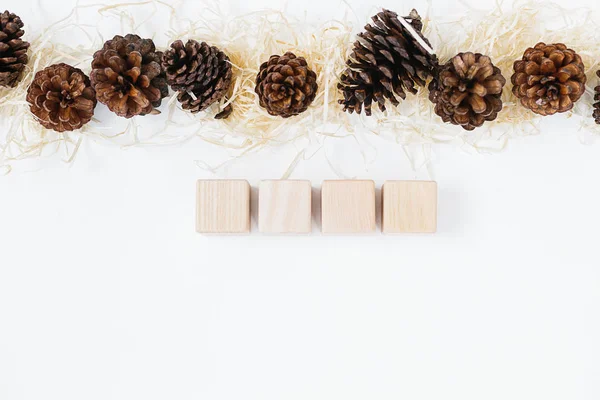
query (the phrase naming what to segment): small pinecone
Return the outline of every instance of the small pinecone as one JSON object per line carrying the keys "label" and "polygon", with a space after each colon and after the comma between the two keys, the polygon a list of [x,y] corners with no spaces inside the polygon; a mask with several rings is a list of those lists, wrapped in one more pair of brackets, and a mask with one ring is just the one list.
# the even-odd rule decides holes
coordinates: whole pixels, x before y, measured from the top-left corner
{"label": "small pinecone", "polygon": [[30,110],[37,118],[40,124],[47,128],[59,132],[72,131],[80,128],[91,120],[97,103],[95,92],[91,86],[89,78],[80,70],[69,65],[62,63],[50,66],[41,71],[37,72],[32,83],[28,88],[26,100],[30,105]]}
{"label": "small pinecone", "polygon": [[[175,90],[179,92],[178,97],[183,109],[195,113],[205,110],[212,104],[221,100],[228,90],[232,80],[232,68],[227,55],[216,47],[210,46],[204,42],[200,43],[189,39],[185,45],[180,39],[171,44],[171,48],[163,54],[162,63],[169,85]],[[226,118],[232,111],[231,106],[227,106],[225,110],[217,115],[217,119]]]}
{"label": "small pinecone", "polygon": [[275,55],[271,56],[268,62],[263,63],[257,76],[255,91],[258,95],[260,104],[271,115],[287,118],[304,112],[315,99],[318,87],[316,73],[309,68],[306,61],[303,57],[296,57],[292,52],[287,52],[283,56]]}
{"label": "small pinecone", "polygon": [[91,82],[96,92],[98,101],[107,105],[109,109],[121,117],[130,118],[137,115],[155,114],[159,112],[153,108],[160,106],[162,99],[168,95],[168,84],[161,64],[162,52],[156,51],[154,43],[151,39],[142,39],[136,35],[129,34],[124,37],[118,35],[104,44],[103,48],[95,53],[92,62]]}
{"label": "small pinecone", "polygon": [[429,85],[429,98],[435,105],[435,113],[441,117],[444,122],[462,126],[466,130],[470,131],[483,125],[485,121],[495,120],[503,105],[501,97],[506,80],[502,75],[500,69],[493,65],[489,57],[479,54],[468,52],[458,54],[439,69],[436,75]]}
{"label": "small pinecone", "polygon": [[19,79],[28,61],[27,51],[30,45],[27,41],[20,40],[25,32],[21,29],[24,25],[20,18],[15,14],[5,11],[0,16],[0,86],[11,87],[15,86]]}
{"label": "small pinecone", "polygon": [[402,20],[411,26],[420,39],[430,47],[430,43],[421,33],[423,26],[421,19],[416,10],[412,10],[409,16],[399,18],[397,13],[385,9],[372,18],[373,23],[365,26],[365,32],[359,34],[352,53],[347,63],[348,67],[341,76],[338,88],[345,97],[338,102],[344,106],[344,111],[361,113],[363,107],[367,116],[371,115],[372,102],[376,102],[382,112],[386,110],[386,99],[396,107],[399,103],[397,96],[405,100],[407,91],[415,95],[417,86],[423,87],[437,65],[437,58],[427,50],[401,21]]}
{"label": "small pinecone", "polygon": [[[594,99],[596,102],[593,107],[594,107],[593,117],[594,117],[596,124],[600,124],[600,85],[599,85],[595,87],[595,94]],[[600,76],[600,70],[596,73],[599,78]]]}
{"label": "small pinecone", "polygon": [[543,116],[566,112],[572,109],[575,103],[584,94],[586,81],[585,68],[581,58],[576,52],[567,48],[563,43],[548,45],[539,42],[535,47],[526,50],[522,59],[514,63],[514,75],[512,76],[513,92],[520,100],[523,106],[530,109],[534,112]]}

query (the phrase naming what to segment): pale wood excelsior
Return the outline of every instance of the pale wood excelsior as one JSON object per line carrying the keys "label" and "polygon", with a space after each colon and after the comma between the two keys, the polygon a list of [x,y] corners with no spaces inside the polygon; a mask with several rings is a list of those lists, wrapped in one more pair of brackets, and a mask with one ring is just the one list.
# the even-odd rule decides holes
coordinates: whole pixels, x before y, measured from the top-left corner
{"label": "pale wood excelsior", "polygon": [[248,182],[244,180],[199,180],[197,183],[197,199],[196,228],[197,232],[207,234],[240,234],[249,233],[250,229],[250,186]]}
{"label": "pale wood excelsior", "polygon": [[373,181],[369,180],[340,180],[338,181],[324,181],[321,188],[322,212],[322,232],[325,234],[349,234],[372,233],[376,230],[376,214],[375,185]]}
{"label": "pale wood excelsior", "polygon": [[312,189],[310,181],[294,180],[267,180],[261,182],[259,188],[259,205],[258,209],[259,229],[260,233],[275,234],[306,234],[311,233],[312,229],[311,200],[311,191]]}
{"label": "pale wood excelsior", "polygon": [[386,181],[383,186],[382,231],[387,234],[402,233],[435,233],[437,230],[437,183],[432,181]]}

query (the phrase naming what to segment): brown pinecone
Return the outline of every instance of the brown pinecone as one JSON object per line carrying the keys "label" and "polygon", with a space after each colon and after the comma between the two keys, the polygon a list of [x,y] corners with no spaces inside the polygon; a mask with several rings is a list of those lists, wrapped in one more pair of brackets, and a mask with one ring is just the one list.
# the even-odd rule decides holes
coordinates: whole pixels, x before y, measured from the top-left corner
{"label": "brown pinecone", "polygon": [[121,117],[130,118],[134,116],[159,112],[153,108],[160,106],[162,99],[168,95],[168,84],[161,64],[162,52],[156,51],[154,43],[151,39],[142,39],[136,35],[129,34],[124,37],[118,35],[104,44],[103,48],[95,53],[92,62],[91,82],[96,92],[98,101],[107,105],[109,109]]}
{"label": "brown pinecone", "polygon": [[514,63],[514,73],[512,77],[513,92],[521,101],[522,105],[543,116],[570,111],[573,107],[575,102],[584,94],[586,81],[585,68],[581,58],[578,54],[561,43],[549,45],[540,42],[534,47],[526,50],[522,59]]}
{"label": "brown pinecone", "polygon": [[[180,39],[171,44],[171,48],[163,54],[162,63],[169,85],[175,90],[179,92],[178,97],[183,109],[196,113],[204,110],[214,103],[221,100],[228,90],[232,80],[232,68],[227,55],[216,47],[210,46],[204,42],[200,43],[194,40],[188,40],[185,46]],[[224,111],[218,114],[215,118],[226,118],[233,111],[229,104]]]}
{"label": "brown pinecone", "polygon": [[72,131],[80,128],[91,120],[97,103],[95,92],[91,86],[89,78],[80,70],[69,65],[62,63],[50,66],[36,73],[33,81],[28,89],[26,99],[30,106],[31,111],[45,128],[52,129],[58,132]]}
{"label": "brown pinecone", "polygon": [[5,11],[0,16],[0,86],[12,87],[16,85],[28,61],[27,51],[30,45],[29,43],[21,39],[25,31],[21,29],[24,25],[20,18],[15,14]]}
{"label": "brown pinecone", "polygon": [[[593,106],[594,108],[593,116],[595,120],[596,124],[600,124],[600,85],[599,85],[595,87],[595,93],[594,100],[596,101]],[[600,70],[596,73],[599,78],[600,76]]]}
{"label": "brown pinecone", "polygon": [[484,122],[494,120],[503,107],[501,96],[506,80],[502,75],[500,69],[493,65],[490,58],[478,53],[467,52],[458,54],[444,65],[440,67],[436,75],[429,85],[429,98],[435,105],[435,113],[441,117],[444,122],[462,126],[466,130],[470,131],[483,125]]}
{"label": "brown pinecone", "polygon": [[373,23],[365,26],[365,32],[359,34],[352,53],[347,63],[348,67],[341,76],[338,88],[345,97],[338,102],[344,106],[344,111],[361,113],[363,107],[367,116],[371,115],[372,102],[376,102],[382,112],[386,110],[386,99],[395,106],[399,104],[398,97],[405,100],[407,91],[414,94],[417,92],[416,86],[424,86],[437,65],[437,58],[426,49],[410,31],[402,24],[401,19],[411,26],[419,37],[431,48],[429,41],[421,33],[423,26],[421,19],[416,10],[412,10],[409,16],[399,18],[397,13],[385,9],[372,17]]}
{"label": "brown pinecone", "polygon": [[303,57],[296,57],[292,52],[287,52],[283,56],[275,55],[271,56],[268,62],[263,63],[257,76],[255,92],[258,94],[260,105],[266,109],[270,115],[279,116],[286,118],[305,112],[316,96],[318,87],[316,79],[316,73],[309,68],[306,61]]}

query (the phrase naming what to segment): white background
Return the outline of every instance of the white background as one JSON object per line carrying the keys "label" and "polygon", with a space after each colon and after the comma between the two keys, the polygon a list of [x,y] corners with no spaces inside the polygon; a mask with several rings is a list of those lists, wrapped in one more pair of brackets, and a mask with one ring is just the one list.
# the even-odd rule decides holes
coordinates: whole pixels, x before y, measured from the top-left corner
{"label": "white background", "polygon": [[[140,148],[124,150],[86,140],[74,164],[69,167],[56,161],[0,178],[0,400],[184,399],[233,400],[325,399],[596,400],[600,398],[600,272],[598,228],[600,224],[600,144],[582,145],[568,120],[556,116],[545,121],[541,135],[511,141],[506,151],[493,155],[471,155],[451,146],[436,149],[432,169],[439,186],[439,234],[431,236],[324,237],[317,233],[309,237],[203,237],[194,232],[195,179],[211,177],[193,162],[211,147],[198,142],[187,143],[185,148]],[[378,156],[359,177],[377,180],[427,178],[411,170],[400,148],[377,142]],[[9,1],[2,4],[33,24],[43,24],[65,15],[72,1]],[[248,179],[254,186],[262,179],[279,177],[286,166],[272,153],[247,159],[248,170],[230,177]],[[323,179],[336,179],[322,153],[298,166],[291,178],[311,180],[316,188]],[[303,0],[289,5],[289,13],[308,11],[307,18],[321,18],[339,4]],[[365,22],[378,2],[348,1]],[[230,8],[241,12],[268,6],[281,8],[277,1],[254,1]],[[388,1],[386,6],[406,13],[413,5]],[[433,2],[451,10],[453,2]]]}

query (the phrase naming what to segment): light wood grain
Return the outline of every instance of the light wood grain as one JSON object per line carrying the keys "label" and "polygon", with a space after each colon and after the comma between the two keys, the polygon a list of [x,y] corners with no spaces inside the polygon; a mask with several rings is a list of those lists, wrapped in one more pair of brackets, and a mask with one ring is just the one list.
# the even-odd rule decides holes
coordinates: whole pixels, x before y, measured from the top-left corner
{"label": "light wood grain", "polygon": [[214,234],[241,234],[250,232],[250,187],[248,182],[244,180],[199,180],[197,183],[197,211],[196,228],[199,233]]}
{"label": "light wood grain", "polygon": [[347,234],[370,233],[375,232],[376,226],[375,185],[373,181],[345,180],[339,181],[324,181],[322,185],[322,232],[325,234]]}
{"label": "light wood grain", "polygon": [[311,197],[311,184],[309,181],[287,180],[268,180],[260,182],[259,191],[259,230],[261,233],[280,234],[306,234],[312,232]]}
{"label": "light wood grain", "polygon": [[383,192],[382,229],[384,233],[434,233],[437,229],[437,183],[430,181],[388,181],[384,183]]}

